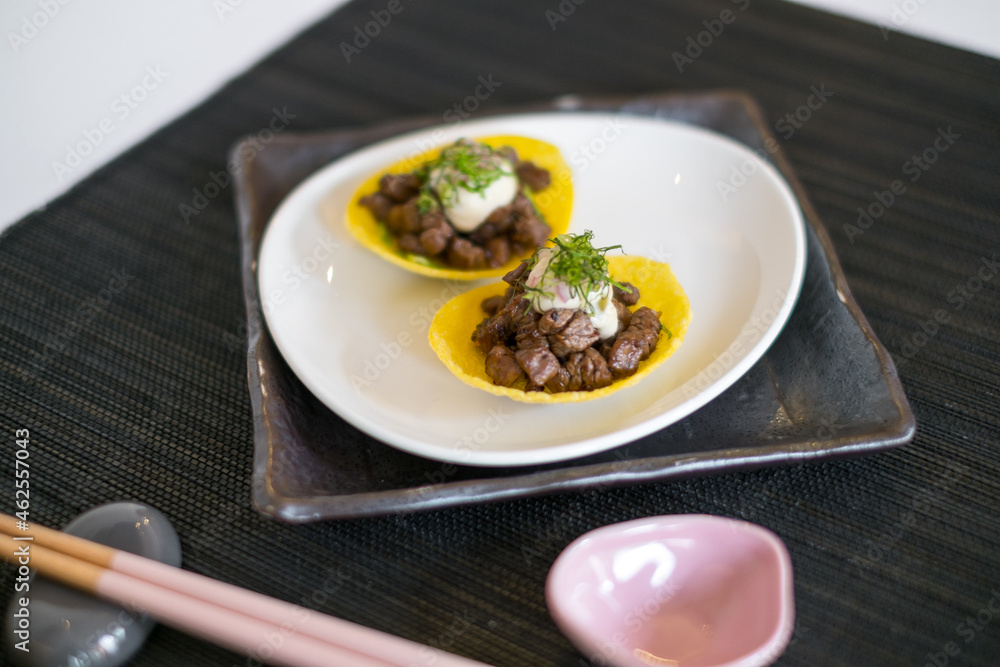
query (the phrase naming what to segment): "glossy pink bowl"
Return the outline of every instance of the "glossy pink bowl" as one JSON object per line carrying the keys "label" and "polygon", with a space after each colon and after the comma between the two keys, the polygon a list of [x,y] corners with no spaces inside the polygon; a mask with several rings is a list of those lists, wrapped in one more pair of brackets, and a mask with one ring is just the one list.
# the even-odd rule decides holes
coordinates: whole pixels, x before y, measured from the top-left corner
{"label": "glossy pink bowl", "polygon": [[675,515],[654,517],[611,525],[589,532],[571,543],[552,565],[545,593],[550,612],[561,630],[592,663],[632,667],[663,665],[690,667],[762,667],[776,660],[787,646],[794,624],[793,578],[790,558],[783,542],[772,532],[747,522],[706,515]]}

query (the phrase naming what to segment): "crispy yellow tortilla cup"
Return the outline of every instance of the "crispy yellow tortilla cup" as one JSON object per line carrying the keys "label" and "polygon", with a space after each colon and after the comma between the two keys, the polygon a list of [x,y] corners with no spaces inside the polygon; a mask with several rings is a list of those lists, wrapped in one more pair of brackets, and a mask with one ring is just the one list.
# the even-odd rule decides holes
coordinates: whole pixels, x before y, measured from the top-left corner
{"label": "crispy yellow tortilla cup", "polygon": [[[404,173],[412,171],[424,163],[438,156],[442,146],[406,159],[376,173],[353,194],[346,213],[346,225],[351,234],[365,247],[384,259],[405,269],[425,276],[458,280],[470,280],[502,276],[519,264],[523,257],[512,258],[505,266],[490,269],[462,270],[442,265],[426,257],[403,252],[397,247],[394,236],[374,216],[369,209],[359,204],[361,198],[378,190],[378,181],[384,173]],[[549,171],[552,178],[551,186],[531,197],[545,221],[552,229],[551,237],[567,232],[569,226],[573,195],[570,169],[555,146],[541,140],[513,135],[496,135],[474,139],[494,147],[509,146],[515,149],[519,157]]]}
{"label": "crispy yellow tortilla cup", "polygon": [[557,393],[524,391],[524,380],[512,387],[496,386],[485,372],[485,355],[471,339],[472,333],[485,316],[480,305],[484,298],[505,293],[508,284],[501,282],[474,289],[452,299],[441,308],[433,319],[429,332],[429,344],[449,370],[465,383],[499,396],[506,396],[517,401],[532,403],[575,403],[602,398],[639,382],[667,359],[682,343],[691,318],[691,311],[688,298],[668,265],[638,256],[609,257],[611,277],[620,282],[630,282],[640,289],[640,300],[636,307],[647,306],[661,313],[660,322],[673,336],[664,331],[654,352],[640,364],[636,374],[616,381],[610,386],[596,390]]}

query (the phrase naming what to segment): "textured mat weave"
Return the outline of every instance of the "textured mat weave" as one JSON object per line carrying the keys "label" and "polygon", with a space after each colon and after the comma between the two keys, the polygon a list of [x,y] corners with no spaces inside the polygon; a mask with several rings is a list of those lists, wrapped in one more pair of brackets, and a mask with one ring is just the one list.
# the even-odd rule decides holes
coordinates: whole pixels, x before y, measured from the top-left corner
{"label": "textured mat weave", "polygon": [[[150,503],[169,515],[182,539],[186,568],[497,665],[577,665],[581,659],[546,616],[543,581],[555,554],[583,531],[612,522],[663,513],[702,512],[749,519],[779,533],[793,554],[798,612],[795,638],[779,665],[846,665],[1000,665],[1000,620],[987,607],[1000,585],[1000,265],[1000,136],[1000,63],[775,0],[584,3],[557,22],[558,3],[491,2],[410,3],[348,63],[340,46],[385,3],[355,2],[309,31],[193,111],[8,232],[0,241],[0,426],[11,461],[15,429],[31,430],[31,518],[56,527],[95,504],[128,498]],[[894,355],[919,424],[915,442],[866,459],[539,498],[429,513],[300,526],[278,524],[259,515],[248,504],[252,447],[236,223],[225,175],[227,147],[238,137],[267,128],[300,131],[356,126],[417,114],[445,114],[474,94],[480,75],[500,82],[483,108],[530,103],[565,93],[620,94],[726,87],[745,88],[758,99],[833,239],[853,291],[881,340]],[[238,665],[245,659],[160,627],[136,661],[138,665]],[[689,63],[675,57],[726,8],[736,19]],[[0,470],[0,498],[13,510],[13,463]],[[875,206],[897,179],[905,188],[885,210]],[[0,589],[5,600],[14,589],[11,568],[2,568]]]}

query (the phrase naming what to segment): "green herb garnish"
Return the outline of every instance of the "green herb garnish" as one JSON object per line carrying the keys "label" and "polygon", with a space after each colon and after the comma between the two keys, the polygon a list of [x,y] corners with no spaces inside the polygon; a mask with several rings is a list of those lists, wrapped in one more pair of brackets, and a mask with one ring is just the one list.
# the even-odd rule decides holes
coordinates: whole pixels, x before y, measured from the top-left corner
{"label": "green herb garnish", "polygon": [[419,213],[423,215],[436,208],[439,206],[437,199],[434,196],[429,187],[425,185],[420,190],[416,203]]}
{"label": "green herb garnish", "polygon": [[[479,194],[484,197],[487,188],[504,175],[513,175],[509,162],[502,153],[485,144],[475,143],[461,139],[454,144],[443,149],[438,157],[427,164],[424,168],[428,174],[427,187],[433,188],[442,203],[449,205],[453,204],[457,196],[456,188]],[[434,183],[430,183],[429,175],[437,170],[437,176]]]}
{"label": "green herb garnish", "polygon": [[[622,248],[618,245],[598,248],[592,246],[593,232],[587,229],[583,234],[561,234],[550,240],[557,246],[552,249],[552,256],[545,272],[568,286],[571,296],[577,296],[589,311],[593,309],[589,302],[589,295],[602,289],[608,284],[624,289],[622,285],[613,280],[608,273],[609,263],[604,255],[609,251]],[[532,287],[524,286],[526,292],[534,292],[551,298],[555,296],[541,287],[545,282],[543,277],[538,286]],[[528,261],[528,265],[522,277],[522,282],[539,261],[538,249]]]}

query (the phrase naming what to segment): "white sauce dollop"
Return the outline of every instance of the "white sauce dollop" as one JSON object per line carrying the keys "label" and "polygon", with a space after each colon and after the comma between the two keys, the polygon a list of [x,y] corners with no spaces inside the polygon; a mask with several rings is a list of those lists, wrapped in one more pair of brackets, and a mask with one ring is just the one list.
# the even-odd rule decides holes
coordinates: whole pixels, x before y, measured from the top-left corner
{"label": "white sauce dollop", "polygon": [[[471,232],[481,225],[494,210],[510,204],[517,194],[518,182],[512,166],[508,160],[501,160],[501,167],[504,173],[481,192],[470,191],[459,185],[453,188],[454,196],[450,197],[450,201],[444,203],[444,212],[446,217],[457,230],[464,232]],[[452,182],[456,182],[458,173],[454,168],[445,166],[432,170],[429,176],[430,186],[436,190],[446,175],[451,177]]]}
{"label": "white sauce dollop", "polygon": [[528,291],[528,299],[534,309],[541,314],[551,309],[578,309],[591,312],[590,319],[602,340],[614,336],[618,326],[618,315],[612,300],[613,290],[611,284],[606,284],[597,290],[589,292],[586,303],[590,305],[586,307],[578,295],[574,295],[566,283],[557,279],[547,270],[554,253],[552,248],[538,250],[538,261],[529,273],[524,285],[532,288],[539,287],[541,291]]}

